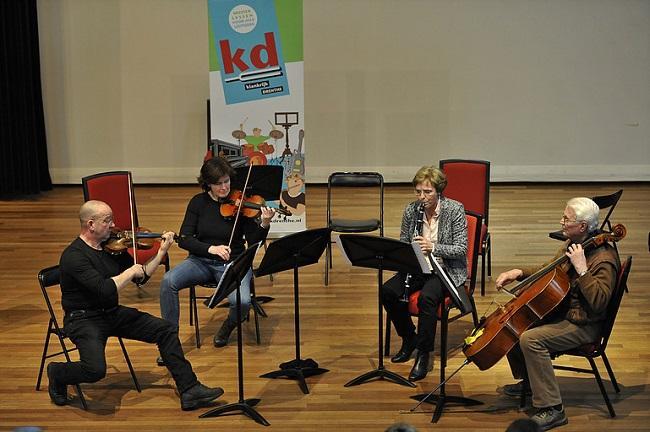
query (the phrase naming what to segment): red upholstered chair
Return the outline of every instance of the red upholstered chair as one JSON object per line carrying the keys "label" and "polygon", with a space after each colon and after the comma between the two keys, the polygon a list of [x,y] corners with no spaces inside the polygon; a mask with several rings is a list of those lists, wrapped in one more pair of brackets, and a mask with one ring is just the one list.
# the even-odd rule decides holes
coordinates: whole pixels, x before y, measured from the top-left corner
{"label": "red upholstered chair", "polygon": [[482,258],[481,275],[481,296],[485,294],[486,259],[487,255],[487,274],[491,277],[491,237],[488,229],[489,219],[490,162],[481,160],[446,159],[439,162],[439,167],[447,175],[448,183],[443,193],[446,197],[462,202],[466,210],[482,215],[483,221],[481,232],[479,254]]}
{"label": "red upholstered chair", "polygon": [[[93,200],[99,200],[107,203],[113,211],[113,217],[115,225],[118,229],[131,231],[132,227],[131,220],[131,207],[129,204],[129,189],[131,192],[134,223],[136,228],[140,226],[138,220],[136,204],[131,177],[130,171],[115,171],[100,173],[82,178],[84,201]],[[138,249],[137,262],[144,263],[154,256],[155,256],[160,246],[160,241],[155,241],[152,249]],[[169,258],[167,254],[162,261],[166,272],[170,267]],[[129,248],[128,251],[133,257],[133,248]]]}
{"label": "red upholstered chair", "polygon": [[587,369],[558,365],[553,365],[554,369],[563,370],[581,373],[586,373],[594,375],[611,417],[616,417],[614,409],[608,396],[599,372],[595,362],[595,358],[601,357],[610,378],[613,387],[617,394],[621,392],[608,359],[605,352],[621,302],[624,293],[627,287],[627,281],[632,262],[632,258],[630,255],[622,265],[618,275],[617,284],[610,300],[608,307],[606,320],[603,324],[602,330],[597,340],[592,343],[583,345],[574,349],[550,354],[553,359],[566,355],[581,357],[586,358],[592,369]]}

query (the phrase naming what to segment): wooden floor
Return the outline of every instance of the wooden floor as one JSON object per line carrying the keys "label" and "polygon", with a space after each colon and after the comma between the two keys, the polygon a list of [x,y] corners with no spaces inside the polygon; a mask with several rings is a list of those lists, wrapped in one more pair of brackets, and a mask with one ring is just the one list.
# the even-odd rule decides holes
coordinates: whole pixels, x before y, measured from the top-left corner
{"label": "wooden floor", "polygon": [[[439,423],[430,424],[431,407],[426,405],[413,414],[411,395],[432,389],[438,382],[439,365],[415,390],[382,380],[345,389],[343,383],[377,366],[377,333],[376,272],[349,267],[336,250],[330,287],[323,286],[324,262],[300,269],[302,358],[313,358],[330,372],[308,379],[310,394],[304,395],[294,381],[264,379],[257,376],[276,369],[279,363],[294,359],[292,273],[278,273],[272,283],[267,276],[256,280],[258,295],[273,295],[276,300],[264,306],[270,317],[262,320],[262,344],[255,345],[253,323],[244,324],[245,397],[262,398],[257,410],[271,423],[270,429],[286,431],[382,431],[393,422],[408,422],[420,430],[503,431],[510,422],[525,415],[517,410],[517,402],[501,394],[502,385],[513,382],[505,359],[484,373],[470,364],[450,381],[447,394],[477,398],[485,403],[474,409],[455,408],[445,411]],[[264,428],[243,415],[198,419],[199,412],[182,412],[168,370],[155,366],[156,347],[134,341],[126,342],[144,391],[135,391],[115,339],[108,342],[109,373],[103,381],[83,386],[90,408],[83,412],[77,398],[71,406],[57,407],[50,403],[45,384],[40,392],[34,389],[48,316],[35,276],[40,269],[57,263],[60,252],[78,233],[77,210],[82,201],[81,187],[66,186],[27,200],[0,201],[0,378],[0,429],[7,430],[26,424],[50,430],[260,430]],[[606,379],[618,417],[610,419],[594,379],[588,376],[559,371],[559,380],[569,422],[564,431],[604,430],[615,431],[649,430],[650,418],[650,312],[650,256],[647,239],[650,223],[650,184],[501,185],[492,186],[490,228],[493,240],[493,275],[517,265],[543,262],[559,245],[546,234],[558,228],[565,201],[570,197],[608,194],[622,187],[626,189],[612,219],[627,226],[629,235],[618,245],[622,256],[633,255],[634,260],[629,282],[630,293],[624,297],[619,318],[607,351],[622,390],[617,396]],[[187,294],[182,296],[181,340],[199,378],[206,384],[223,386],[226,392],[220,403],[237,402],[236,345],[213,349],[211,339],[227,310],[200,308],[203,348],[195,349],[193,330],[188,324]],[[135,186],[141,223],[154,230],[178,229],[189,197],[199,190],[193,186]],[[413,197],[409,186],[388,186],[386,194],[386,235],[398,237],[402,208]],[[140,293],[135,287],[124,290],[120,303],[159,314],[159,272]],[[308,228],[323,226],[325,218],[325,189],[321,186],[308,187]],[[358,213],[370,212],[373,199],[360,193],[350,193],[338,204]],[[493,279],[487,281],[487,296],[476,298],[480,315],[494,307],[495,292]],[[451,324],[451,344],[459,343],[472,326],[469,319]],[[393,365],[386,359],[387,369],[407,376],[412,363]],[[449,373],[464,361],[463,354],[457,350],[450,355]],[[184,252],[175,246],[171,253],[172,266],[184,259]]]}

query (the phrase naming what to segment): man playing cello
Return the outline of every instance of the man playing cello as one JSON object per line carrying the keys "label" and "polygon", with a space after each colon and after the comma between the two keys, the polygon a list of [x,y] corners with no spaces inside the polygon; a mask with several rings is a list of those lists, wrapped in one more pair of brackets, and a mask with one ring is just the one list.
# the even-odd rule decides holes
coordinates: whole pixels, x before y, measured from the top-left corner
{"label": "man playing cello", "polygon": [[[585,253],[581,244],[597,232],[599,208],[590,198],[578,197],[568,201],[561,220],[562,232],[569,239],[558,252],[554,259],[565,254],[570,259],[560,266],[568,274],[570,281],[570,292],[559,307],[538,325],[523,332],[517,345],[507,354],[513,375],[516,379],[523,379],[527,376],[532,394],[532,405],[539,410],[531,417],[543,431],[569,423],[563,408],[559,387],[553,369],[550,353],[567,350],[594,341],[598,336],[616,280],[620,262],[616,249],[606,243]],[[513,269],[500,274],[496,280],[496,286],[499,290],[514,280],[522,280],[535,272],[535,268],[525,269]],[[525,384],[521,381],[515,384],[506,385],[503,390],[507,395],[519,397]]]}

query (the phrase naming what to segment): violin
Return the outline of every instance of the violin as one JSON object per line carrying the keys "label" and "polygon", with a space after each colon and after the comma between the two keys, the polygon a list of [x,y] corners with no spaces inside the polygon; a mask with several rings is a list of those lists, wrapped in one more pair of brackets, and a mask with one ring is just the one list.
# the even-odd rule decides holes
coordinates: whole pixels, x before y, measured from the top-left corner
{"label": "violin", "polygon": [[[131,230],[121,230],[118,228],[112,228],[110,236],[103,245],[104,250],[114,255],[118,255],[130,248],[133,248],[133,241],[134,237]],[[154,244],[154,240],[162,238],[163,234],[161,233],[154,233],[146,228],[138,227],[135,232],[136,245],[137,249],[151,249]],[[174,235],[174,242],[183,236]]]}
{"label": "violin", "polygon": [[[232,190],[226,199],[221,201],[220,209],[220,213],[223,217],[230,218],[237,214],[239,209],[241,216],[252,218],[256,217],[261,213],[261,208],[265,206],[265,201],[263,197],[259,195],[244,196],[240,190]],[[291,216],[291,212],[282,207],[273,209],[278,213],[287,216]]]}

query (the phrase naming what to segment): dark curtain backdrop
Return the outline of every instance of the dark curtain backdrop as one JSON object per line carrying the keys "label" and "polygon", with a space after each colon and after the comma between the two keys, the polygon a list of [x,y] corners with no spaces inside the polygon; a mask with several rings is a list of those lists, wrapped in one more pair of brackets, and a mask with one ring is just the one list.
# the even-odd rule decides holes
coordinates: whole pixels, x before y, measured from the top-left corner
{"label": "dark curtain backdrop", "polygon": [[52,188],[48,164],[40,70],[38,26],[36,0],[0,0],[0,197],[7,198],[38,193]]}

